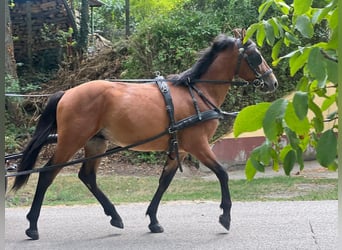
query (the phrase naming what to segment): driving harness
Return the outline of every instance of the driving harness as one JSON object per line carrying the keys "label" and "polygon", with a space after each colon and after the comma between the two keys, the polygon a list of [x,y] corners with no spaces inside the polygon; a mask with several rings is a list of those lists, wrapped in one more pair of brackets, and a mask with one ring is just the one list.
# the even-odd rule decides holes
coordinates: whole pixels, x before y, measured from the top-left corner
{"label": "driving harness", "polygon": [[[172,160],[176,159],[179,170],[183,172],[179,156],[179,152],[177,135],[177,131],[189,127],[198,123],[213,119],[218,119],[222,120],[229,116],[236,117],[237,112],[228,113],[221,110],[208,100],[203,94],[200,90],[190,83],[190,78],[187,84],[188,89],[189,87],[189,92],[192,98],[196,114],[185,118],[180,120],[176,122],[174,114],[174,107],[171,96],[169,88],[163,76],[161,76],[158,74],[155,79],[155,81],[164,99],[166,107],[167,115],[168,113],[170,124],[169,122],[168,132],[170,136],[169,143],[169,148],[166,152],[169,158]],[[201,112],[196,101],[193,91],[195,91],[201,98],[201,99],[214,109],[209,110]]]}

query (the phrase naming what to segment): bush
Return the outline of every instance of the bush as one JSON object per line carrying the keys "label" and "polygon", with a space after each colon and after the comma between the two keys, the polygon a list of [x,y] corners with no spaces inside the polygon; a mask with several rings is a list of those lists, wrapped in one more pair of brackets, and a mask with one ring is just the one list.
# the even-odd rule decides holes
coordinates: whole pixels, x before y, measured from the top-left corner
{"label": "bush", "polygon": [[[156,71],[160,71],[162,75],[179,73],[191,67],[195,63],[198,52],[209,46],[215,37],[221,33],[230,33],[232,29],[239,27],[247,27],[257,20],[258,13],[257,9],[261,1],[210,1],[201,5],[196,1],[190,1],[184,7],[165,15],[157,15],[145,20],[136,27],[136,32],[129,38],[129,56],[124,66],[126,71],[121,77],[128,78],[150,78],[154,76]],[[262,101],[272,101],[294,89],[295,84],[295,80],[288,77],[288,69],[281,65],[274,70],[280,83],[279,89],[276,93],[267,95],[259,93],[252,88],[233,87],[228,94],[226,99],[221,108],[227,111],[239,111],[244,107]],[[226,133],[231,129],[234,119],[230,119],[229,121],[221,123],[214,139]],[[268,63],[271,64],[271,48],[266,45],[260,50]]]}

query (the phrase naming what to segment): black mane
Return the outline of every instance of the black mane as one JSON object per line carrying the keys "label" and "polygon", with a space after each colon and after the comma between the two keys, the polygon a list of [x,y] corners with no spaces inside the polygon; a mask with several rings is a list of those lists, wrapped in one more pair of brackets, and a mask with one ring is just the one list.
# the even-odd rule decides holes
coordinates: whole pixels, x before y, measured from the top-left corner
{"label": "black mane", "polygon": [[225,49],[233,47],[235,42],[234,38],[230,38],[223,34],[222,35],[217,36],[214,41],[211,47],[207,48],[202,54],[196,63],[189,69],[177,75],[172,75],[168,78],[172,80],[174,85],[187,85],[190,78],[190,84],[192,79],[198,79],[207,71],[209,67],[213,62],[219,53]]}

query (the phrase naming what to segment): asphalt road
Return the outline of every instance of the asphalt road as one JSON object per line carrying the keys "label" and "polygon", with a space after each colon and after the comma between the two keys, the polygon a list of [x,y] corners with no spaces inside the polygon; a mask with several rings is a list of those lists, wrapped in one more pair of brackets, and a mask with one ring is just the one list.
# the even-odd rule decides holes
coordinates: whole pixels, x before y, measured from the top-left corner
{"label": "asphalt road", "polygon": [[338,201],[308,201],[304,202],[233,202],[231,231],[227,232],[218,222],[218,217],[221,213],[218,202],[174,202],[162,203],[159,209],[159,219],[165,230],[162,234],[150,234],[147,227],[149,220],[144,214],[147,207],[145,203],[122,205],[116,206],[126,227],[122,230],[110,226],[109,217],[105,216],[102,209],[99,205],[85,206],[71,206],[43,207],[39,223],[40,235],[40,240],[36,241],[29,240],[24,233],[28,225],[25,216],[29,208],[5,208],[5,249],[83,249],[142,249],[146,250],[179,249],[203,249],[207,250],[218,249],[287,249],[330,250],[337,249],[337,219]]}

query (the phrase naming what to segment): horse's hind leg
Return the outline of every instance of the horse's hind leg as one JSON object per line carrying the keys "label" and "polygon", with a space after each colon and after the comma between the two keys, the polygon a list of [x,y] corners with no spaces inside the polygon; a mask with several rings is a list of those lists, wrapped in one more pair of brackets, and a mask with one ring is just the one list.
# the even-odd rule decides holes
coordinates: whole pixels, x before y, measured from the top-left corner
{"label": "horse's hind leg", "polygon": [[[116,210],[114,206],[105,195],[98,187],[96,181],[96,172],[102,158],[97,158],[83,163],[78,175],[80,179],[87,187],[100,203],[104,209],[105,214],[112,217],[111,221],[111,225],[119,228],[123,228],[123,224],[122,220]],[[85,157],[90,157],[105,152],[106,148],[106,142],[104,138],[98,135],[87,142],[85,149]]]}
{"label": "horse's hind leg", "polygon": [[[50,171],[42,172],[39,175],[38,183],[36,189],[36,190],[30,211],[27,215],[27,218],[29,222],[29,227],[26,231],[26,235],[32,239],[34,240],[38,240],[39,238],[37,223],[46,191],[53,181],[61,169],[57,168]],[[44,166],[48,166],[51,165],[51,158],[50,161]]]}
{"label": "horse's hind leg", "polygon": [[[27,214],[27,218],[30,224],[28,229],[26,231],[27,236],[35,240],[39,239],[39,236],[37,227],[37,223],[40,213],[45,194],[48,188],[51,184],[62,168],[54,168],[51,170],[40,173],[33,201],[29,213]],[[64,163],[68,161],[77,151],[80,147],[78,144],[72,143],[74,139],[70,136],[66,137],[59,135],[59,142],[57,143],[56,150],[53,157],[49,161],[44,167],[56,164]],[[62,141],[66,138],[67,140]]]}
{"label": "horse's hind leg", "polygon": [[[159,185],[157,190],[147,210],[146,215],[149,215],[150,219],[150,221],[149,228],[152,233],[161,233],[165,230],[163,228],[159,223],[156,214],[157,214],[157,210],[161,199],[164,193],[167,189],[173,178],[178,168],[178,165],[177,160],[171,160],[169,157],[164,167],[163,171],[159,180]],[[179,157],[181,162],[185,157],[188,154],[184,153],[181,153]]]}

